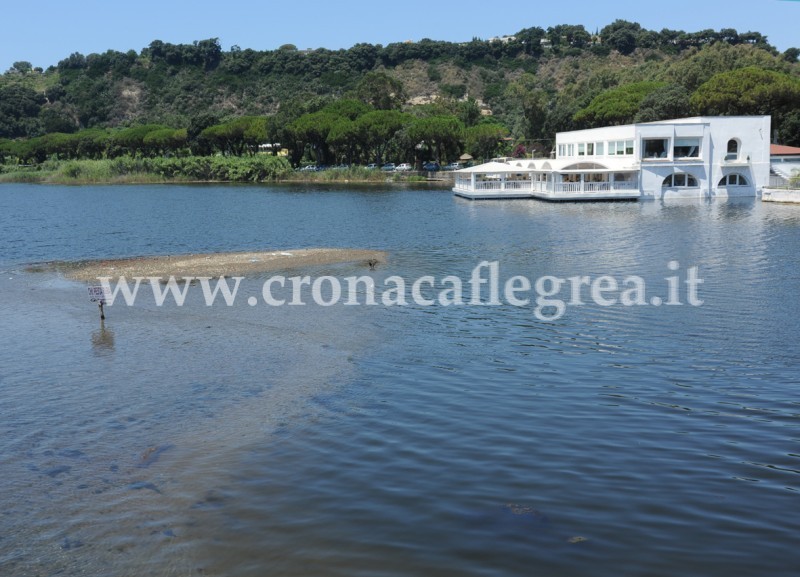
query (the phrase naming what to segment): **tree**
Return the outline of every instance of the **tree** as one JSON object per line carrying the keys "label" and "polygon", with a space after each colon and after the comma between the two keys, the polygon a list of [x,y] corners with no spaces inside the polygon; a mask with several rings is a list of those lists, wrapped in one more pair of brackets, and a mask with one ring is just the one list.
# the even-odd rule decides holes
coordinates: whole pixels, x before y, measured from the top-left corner
{"label": "tree", "polygon": [[523,52],[528,55],[538,58],[543,53],[542,42],[546,35],[545,30],[540,27],[533,27],[521,30],[515,34],[516,42],[519,42],[523,47]]}
{"label": "tree", "polygon": [[634,119],[635,122],[651,122],[685,117],[691,114],[690,93],[681,85],[672,84],[656,89],[644,98]]}
{"label": "tree", "polygon": [[557,51],[561,47],[582,49],[589,45],[592,39],[590,34],[586,31],[583,25],[560,25],[548,28],[547,33],[547,37],[550,42],[553,49]]}
{"label": "tree", "polygon": [[187,129],[187,143],[193,154],[200,155],[206,155],[210,154],[212,150],[208,141],[200,138],[201,133],[206,129],[219,123],[220,118],[215,112],[205,112],[192,116]]}
{"label": "tree", "polygon": [[225,123],[211,126],[201,132],[198,139],[209,143],[212,148],[225,155],[231,155],[240,156],[247,152],[252,155],[256,153],[259,145],[268,142],[266,117],[254,116],[244,116]]}
{"label": "tree", "polygon": [[335,151],[335,156],[349,164],[353,164],[359,142],[359,133],[355,122],[346,117],[339,117],[333,124],[328,134],[327,140],[328,146]]}
{"label": "tree", "polygon": [[800,147],[800,110],[795,110],[788,113],[782,120],[778,129],[778,138],[781,143],[791,146]]}
{"label": "tree", "polygon": [[335,101],[325,106],[322,111],[346,118],[350,120],[355,120],[360,116],[372,110],[372,107],[359,100],[345,98],[340,100]]}
{"label": "tree", "polygon": [[358,43],[346,51],[346,58],[352,71],[358,73],[371,71],[375,66],[378,59],[378,48],[371,44],[363,43]]}
{"label": "tree", "polygon": [[38,117],[41,107],[44,103],[44,97],[32,89],[20,84],[0,85],[0,137],[9,137],[13,138],[36,135],[39,131],[39,121]]}
{"label": "tree", "polygon": [[577,124],[589,127],[626,124],[632,122],[645,98],[654,91],[664,87],[665,83],[655,82],[639,82],[608,90],[595,97],[589,105],[575,114],[574,119]]}
{"label": "tree", "polygon": [[716,75],[697,89],[691,98],[691,107],[697,114],[712,115],[753,115],[770,114],[779,121],[790,112],[795,110],[800,102],[800,79],[789,75],[753,67],[749,67]]}
{"label": "tree", "polygon": [[787,63],[769,52],[757,47],[745,44],[733,45],[718,42],[691,53],[673,63],[666,72],[664,76],[666,80],[672,83],[683,85],[688,91],[693,92],[702,84],[717,74],[748,67],[756,67],[769,70],[782,71],[786,70]]}
{"label": "tree", "polygon": [[308,114],[302,116],[292,123],[291,128],[299,140],[311,146],[317,163],[322,164],[326,164],[330,156],[328,141],[328,136],[333,126],[337,121],[341,117],[331,112],[320,111]]}
{"label": "tree", "polygon": [[19,62],[14,62],[9,72],[25,75],[31,73],[33,69],[32,63],[25,61],[17,61]]}
{"label": "tree", "polygon": [[297,119],[306,114],[318,111],[330,103],[329,99],[307,93],[302,93],[283,100],[278,110],[274,115],[268,118],[268,132],[272,140],[280,142],[282,146],[288,149],[291,165],[298,166],[304,154],[306,142],[296,130],[294,124]]}
{"label": "tree", "polygon": [[537,88],[537,80],[533,74],[524,74],[518,79],[509,85],[506,91],[506,98],[518,105],[521,112],[521,123],[515,127],[515,134],[522,135],[527,139],[535,139],[546,138],[545,125],[550,99],[549,95],[543,90]]}
{"label": "tree", "polygon": [[15,144],[12,140],[0,138],[0,164],[4,164],[8,161],[15,156]]}
{"label": "tree", "polygon": [[463,140],[464,127],[460,120],[453,116],[433,116],[435,117],[420,118],[416,119],[406,127],[403,144],[407,154],[413,154],[417,151],[424,150],[426,158],[434,158],[440,161],[455,157],[460,153],[461,144]]}
{"label": "tree", "polygon": [[377,110],[391,110],[400,108],[406,99],[402,83],[382,72],[370,72],[365,75],[358,84],[355,90],[356,97],[363,102],[367,103]]}
{"label": "tree", "polygon": [[39,117],[43,131],[47,133],[57,132],[68,133],[76,132],[79,128],[77,118],[77,114],[73,107],[58,102],[52,105],[42,107],[39,113]]}
{"label": "tree", "polygon": [[383,162],[385,152],[397,133],[412,121],[410,116],[397,110],[376,110],[367,113],[357,119],[355,125],[360,144],[367,154],[369,159],[379,164]]}
{"label": "tree", "polygon": [[168,153],[176,154],[187,145],[187,129],[181,129],[163,128],[163,129],[151,131],[144,137],[143,142],[144,147],[150,154],[159,155],[164,155]]}
{"label": "tree", "polygon": [[613,23],[603,28],[600,32],[603,44],[608,46],[624,55],[631,54],[637,47],[637,41],[641,31],[641,27],[638,23],[634,23],[619,19]]}
{"label": "tree", "polygon": [[162,130],[167,127],[162,125],[150,124],[148,125],[141,125],[118,131],[111,137],[111,149],[109,152],[111,156],[119,156],[123,154],[127,154],[134,156],[144,154],[148,152],[144,142],[145,138],[150,132]]}
{"label": "tree", "polygon": [[788,49],[783,53],[783,59],[788,62],[792,63],[796,63],[800,57],[800,48],[792,47]]}
{"label": "tree", "polygon": [[99,159],[103,157],[112,143],[112,133],[108,130],[93,128],[80,131],[74,135],[77,145],[77,154],[79,158]]}
{"label": "tree", "polygon": [[509,135],[508,129],[504,126],[494,123],[485,123],[470,127],[465,129],[464,138],[467,150],[473,157],[478,158],[487,159],[495,156],[503,143],[503,139]]}

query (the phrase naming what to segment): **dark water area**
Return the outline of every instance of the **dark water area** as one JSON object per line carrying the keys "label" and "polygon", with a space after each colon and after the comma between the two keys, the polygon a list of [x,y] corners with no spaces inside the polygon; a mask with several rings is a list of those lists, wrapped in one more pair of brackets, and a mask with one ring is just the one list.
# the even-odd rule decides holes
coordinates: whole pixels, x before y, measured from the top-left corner
{"label": "dark water area", "polygon": [[[715,202],[550,204],[531,200],[469,202],[441,190],[382,187],[143,186],[87,187],[0,185],[0,575],[56,575],[375,576],[796,575],[800,468],[800,208],[745,200]],[[567,283],[555,297],[566,303],[563,315],[549,322],[536,317],[536,301],[517,307],[502,295],[498,305],[316,306],[252,306],[241,297],[233,306],[206,306],[196,289],[183,305],[157,306],[151,297],[107,307],[103,324],[83,285],[50,273],[25,272],[27,265],[44,261],[321,246],[386,250],[389,260],[372,272],[360,262],[302,270],[312,278],[369,275],[384,289],[388,278],[459,277],[469,300],[469,279],[480,262],[497,262],[501,282],[517,274],[527,278],[638,277],[648,286],[645,304],[601,306],[584,285],[577,305]],[[690,304],[685,279],[695,266],[700,306]],[[243,280],[243,294],[259,296],[265,275]],[[681,305],[654,306],[651,294],[667,302],[673,285]]]}

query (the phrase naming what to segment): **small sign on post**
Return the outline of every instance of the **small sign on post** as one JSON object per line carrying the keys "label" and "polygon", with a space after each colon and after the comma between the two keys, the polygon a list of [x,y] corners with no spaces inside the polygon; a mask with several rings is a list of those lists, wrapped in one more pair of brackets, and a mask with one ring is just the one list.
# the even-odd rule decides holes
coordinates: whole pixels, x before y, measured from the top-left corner
{"label": "small sign on post", "polygon": [[90,300],[92,302],[98,302],[98,306],[100,311],[100,316],[101,320],[105,320],[104,310],[104,306],[108,297],[105,287],[101,286],[89,286],[88,289]]}

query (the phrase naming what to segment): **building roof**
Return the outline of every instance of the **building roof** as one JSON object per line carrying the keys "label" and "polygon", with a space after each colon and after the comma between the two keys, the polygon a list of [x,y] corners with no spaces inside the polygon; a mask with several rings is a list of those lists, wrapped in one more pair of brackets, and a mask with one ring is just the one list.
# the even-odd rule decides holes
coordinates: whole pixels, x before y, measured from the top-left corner
{"label": "building roof", "polygon": [[496,162],[491,162],[466,168],[458,170],[455,172],[464,173],[497,173],[518,172],[521,170],[506,163]]}
{"label": "building roof", "polygon": [[605,158],[601,160],[589,159],[583,160],[571,159],[514,159],[507,162],[499,162],[495,161],[462,169],[457,171],[461,173],[496,174],[507,173],[518,173],[536,171],[550,171],[570,173],[593,172],[621,172],[638,170],[630,158]]}
{"label": "building roof", "polygon": [[770,156],[800,156],[800,148],[782,145],[774,144],[770,144]]}

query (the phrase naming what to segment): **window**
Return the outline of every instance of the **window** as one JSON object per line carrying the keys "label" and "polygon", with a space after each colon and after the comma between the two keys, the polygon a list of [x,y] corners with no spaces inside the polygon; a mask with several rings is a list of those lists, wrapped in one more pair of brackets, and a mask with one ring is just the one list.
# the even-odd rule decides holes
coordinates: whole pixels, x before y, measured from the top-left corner
{"label": "window", "polygon": [[744,176],[737,174],[729,174],[721,179],[718,186],[720,187],[735,186],[747,186],[748,182]]}
{"label": "window", "polygon": [[608,155],[633,155],[633,140],[629,140],[627,141],[610,141],[608,144]]}
{"label": "window", "polygon": [[681,173],[677,173],[666,177],[661,187],[668,188],[689,188],[698,187],[698,183],[696,179],[693,175]]}
{"label": "window", "polygon": [[594,154],[594,150],[595,144],[593,143],[587,143],[586,147],[588,148],[586,150],[587,156],[593,156]]}
{"label": "window", "polygon": [[728,140],[727,149],[727,153],[725,156],[724,160],[729,161],[734,161],[738,160],[739,150],[739,141],[735,139]]}
{"label": "window", "polygon": [[584,143],[580,143],[579,145],[578,143],[578,156],[585,156],[586,149],[586,145]]}
{"label": "window", "polygon": [[599,157],[600,156],[604,155],[604,142],[600,142],[596,143],[596,153]]}
{"label": "window", "polygon": [[643,139],[643,152],[642,157],[646,159],[667,159],[668,154],[669,139]]}
{"label": "window", "polygon": [[674,158],[699,158],[700,142],[700,138],[676,138],[674,143],[673,154]]}
{"label": "window", "polygon": [[558,158],[570,157],[574,156],[574,152],[575,144],[558,144]]}

